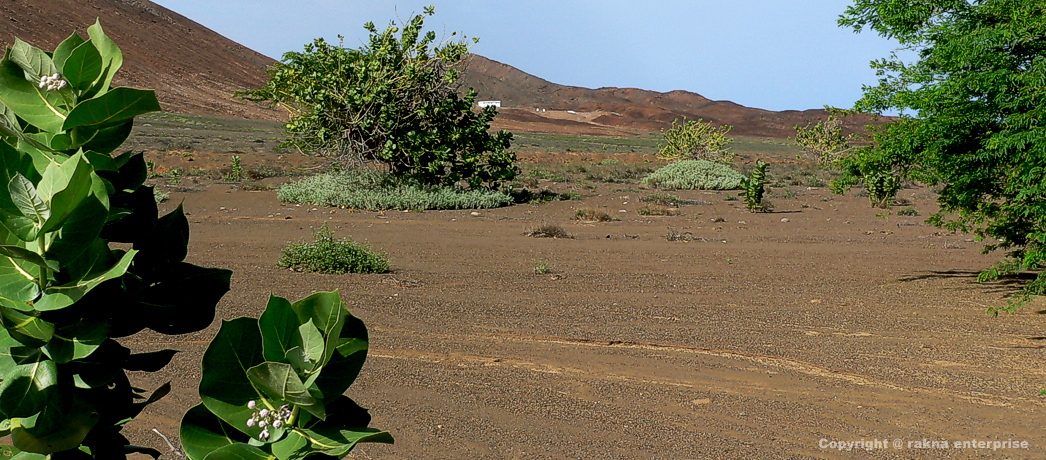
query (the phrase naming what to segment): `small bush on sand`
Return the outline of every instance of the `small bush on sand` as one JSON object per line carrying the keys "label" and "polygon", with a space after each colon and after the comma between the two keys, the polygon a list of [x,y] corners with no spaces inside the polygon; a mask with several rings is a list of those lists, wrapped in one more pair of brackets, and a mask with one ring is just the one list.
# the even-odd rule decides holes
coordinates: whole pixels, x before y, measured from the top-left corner
{"label": "small bush on sand", "polygon": [[591,208],[579,208],[575,214],[575,218],[580,221],[591,222],[607,222],[612,221],[615,219],[604,211]]}
{"label": "small bush on sand", "polygon": [[738,189],[744,176],[726,165],[705,160],[685,160],[670,164],[652,173],[644,179],[643,183],[660,189],[673,190],[731,190]]}
{"label": "small bush on sand", "polygon": [[548,274],[552,273],[552,267],[550,262],[545,258],[543,258],[535,261],[535,266],[533,270],[535,274]]}
{"label": "small bush on sand", "polygon": [[912,207],[906,207],[897,211],[897,215],[904,216],[919,216],[920,212],[916,208]]}
{"label": "small bush on sand", "polygon": [[647,205],[637,210],[637,215],[648,216],[672,216],[679,215],[679,211],[677,209],[654,205],[653,206]]}
{"label": "small bush on sand", "polygon": [[526,233],[528,236],[536,238],[554,238],[571,239],[574,237],[561,227],[561,226],[553,224],[544,224]]}
{"label": "small bush on sand", "polygon": [[278,264],[281,268],[289,268],[300,271],[330,274],[359,273],[387,273],[390,266],[385,252],[375,252],[367,245],[346,238],[336,239],[325,222],[320,229],[313,231],[314,242],[292,243],[283,249]]}
{"label": "small bush on sand", "polygon": [[479,209],[502,207],[513,203],[513,197],[501,192],[483,189],[463,189],[459,188],[421,185],[408,179],[399,178],[383,172],[363,169],[354,169],[314,176],[280,186],[276,196],[282,202],[356,209],[379,210]]}

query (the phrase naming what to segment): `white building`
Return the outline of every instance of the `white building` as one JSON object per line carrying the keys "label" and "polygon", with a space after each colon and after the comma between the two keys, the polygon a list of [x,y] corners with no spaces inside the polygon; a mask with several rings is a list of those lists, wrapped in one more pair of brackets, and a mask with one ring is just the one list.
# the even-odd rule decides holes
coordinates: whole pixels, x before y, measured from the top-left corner
{"label": "white building", "polygon": [[501,101],[499,100],[493,100],[489,101],[478,101],[477,103],[480,108],[483,108],[492,106],[496,108],[501,108]]}

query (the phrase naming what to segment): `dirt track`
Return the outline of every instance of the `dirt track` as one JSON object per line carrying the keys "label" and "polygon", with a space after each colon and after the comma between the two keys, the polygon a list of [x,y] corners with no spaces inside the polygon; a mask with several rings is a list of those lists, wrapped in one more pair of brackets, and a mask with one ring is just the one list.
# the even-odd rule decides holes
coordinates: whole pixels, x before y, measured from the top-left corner
{"label": "dirt track", "polygon": [[[371,329],[371,353],[363,374],[348,394],[373,412],[375,426],[391,430],[398,440],[395,446],[364,445],[353,458],[836,458],[988,457],[1043,458],[1042,337],[1041,301],[1017,314],[992,319],[984,315],[986,306],[1002,304],[1006,286],[975,284],[975,275],[995,257],[980,255],[980,244],[921,224],[924,217],[876,216],[864,198],[831,196],[826,190],[802,190],[800,197],[774,200],[778,213],[751,215],[720,193],[689,192],[679,195],[711,204],[683,207],[679,217],[637,217],[638,198],[649,192],[616,192],[606,184],[582,200],[481,211],[357,213],[281,205],[271,192],[244,192],[217,183],[190,194],[173,194],[166,209],[183,199],[192,225],[191,260],[234,270],[233,287],[219,308],[222,319],[259,314],[270,292],[297,299],[315,290],[340,289],[351,308]],[[309,228],[328,221],[338,236],[349,236],[388,251],[395,272],[384,275],[324,275],[295,273],[273,267],[284,244],[309,236]],[[217,327],[168,343],[162,337],[138,337],[135,343],[144,350],[172,346],[185,351],[151,385],[176,377],[174,394],[149,409],[133,426],[134,439],[168,451],[152,428],[174,436],[181,412],[195,403],[200,356]],[[1005,453],[986,450],[836,452],[818,447],[821,440],[901,439],[1030,441],[1031,449]],[[580,206],[604,207],[622,221],[596,224],[576,224],[573,210]],[[577,239],[534,239],[523,232],[542,223],[559,223]],[[932,210],[930,194],[924,190],[904,190],[924,216]],[[709,241],[687,243],[666,241],[669,226]],[[553,274],[534,274],[535,259],[549,259]]]}

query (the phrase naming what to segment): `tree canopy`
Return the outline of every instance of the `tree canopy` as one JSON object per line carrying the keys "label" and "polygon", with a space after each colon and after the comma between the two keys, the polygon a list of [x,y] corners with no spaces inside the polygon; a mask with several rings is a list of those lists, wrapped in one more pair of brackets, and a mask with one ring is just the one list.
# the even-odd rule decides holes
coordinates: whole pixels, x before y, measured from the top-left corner
{"label": "tree canopy", "polygon": [[1041,0],[856,0],[840,18],[839,24],[859,32],[867,29],[894,40],[917,57],[910,63],[895,54],[871,63],[879,76],[878,84],[866,87],[854,110],[880,113],[897,110],[902,116],[877,130],[874,144],[843,161],[846,174],[858,176],[884,172],[905,179],[943,186],[938,200],[942,208],[930,221],[952,230],[973,231],[989,242],[984,250],[1009,249],[1009,260],[982,274],[982,280],[1026,270],[1040,270],[1037,279],[1026,287],[1022,294],[1046,293],[1046,276],[1040,271],[1046,263],[1046,79],[1046,3]]}

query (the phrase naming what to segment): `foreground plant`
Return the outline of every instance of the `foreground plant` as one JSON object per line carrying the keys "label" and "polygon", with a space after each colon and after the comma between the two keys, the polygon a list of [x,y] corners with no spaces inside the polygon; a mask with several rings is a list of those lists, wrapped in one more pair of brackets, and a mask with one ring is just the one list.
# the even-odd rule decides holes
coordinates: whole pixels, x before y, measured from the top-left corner
{"label": "foreground plant", "polygon": [[337,291],[314,294],[295,303],[273,295],[260,319],[242,318],[224,322],[204,354],[200,396],[203,403],[188,411],[182,421],[181,436],[183,448],[190,459],[271,459],[342,458],[359,442],[393,443],[390,433],[367,427],[371,418],[368,411],[343,394],[357,377],[366,359],[368,340],[365,325],[346,310]]}
{"label": "foreground plant", "polygon": [[[123,63],[122,53],[97,23],[89,28],[87,40],[74,32],[50,54],[17,39],[0,62],[0,216],[0,416],[0,434],[9,434],[20,459],[41,459],[48,455],[64,458],[123,458],[132,451],[158,456],[154,449],[130,446],[120,428],[171,389],[166,383],[147,397],[129,382],[127,371],[156,372],[165,366],[176,352],[172,350],[134,354],[116,340],[149,329],[162,334],[182,334],[201,330],[213,322],[215,305],[228,289],[231,272],[186,264],[189,225],[181,208],[159,218],[153,188],[144,185],[148,167],[140,154],[111,155],[130,134],[135,116],[161,109],[152,91],[110,87],[114,76]],[[122,243],[125,249],[113,249],[109,243]]]}
{"label": "foreground plant", "polygon": [[763,202],[763,198],[765,190],[766,172],[768,164],[758,159],[756,165],[752,171],[750,177],[744,178],[741,183],[742,190],[744,191],[740,194],[744,196],[746,207],[749,211],[755,212],[760,211],[766,211],[766,207]]}
{"label": "foreground plant", "polygon": [[938,201],[941,210],[929,218],[931,223],[956,231],[971,231],[992,242],[984,250],[1009,249],[1008,257],[1022,269],[1038,271],[1038,275],[1012,306],[1046,290],[1046,245],[1046,181],[1042,180],[1046,158],[1046,4],[1040,0],[989,0],[977,1],[929,0],[908,3],[889,0],[857,0],[844,12],[839,25],[859,31],[869,29],[914,52],[915,60],[906,63],[896,55],[872,63],[881,77],[877,85],[867,87],[855,109],[868,112],[900,111],[901,115],[876,133],[874,147],[858,151],[860,161],[908,180],[943,186]]}

